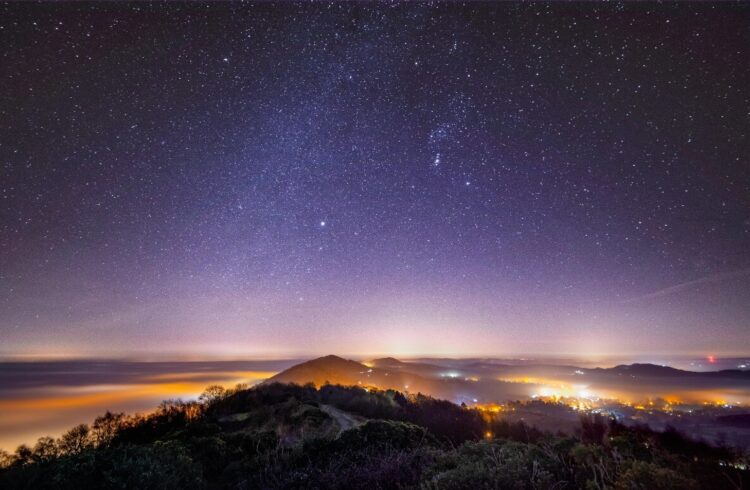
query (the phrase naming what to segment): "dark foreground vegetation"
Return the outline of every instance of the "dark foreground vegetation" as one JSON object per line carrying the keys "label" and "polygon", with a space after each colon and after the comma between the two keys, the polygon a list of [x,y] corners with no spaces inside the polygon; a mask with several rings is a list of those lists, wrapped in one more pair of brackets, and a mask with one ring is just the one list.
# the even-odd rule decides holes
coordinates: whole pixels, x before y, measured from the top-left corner
{"label": "dark foreground vegetation", "polygon": [[543,433],[521,423],[505,423],[501,414],[491,416],[425,396],[406,396],[394,391],[370,391],[355,387],[325,386],[321,387],[273,384],[227,391],[211,386],[197,402],[166,401],[152,414],[145,416],[106,413],[89,426],[78,425],[58,439],[41,438],[34,447],[20,446],[14,454],[0,454],[0,489],[74,488],[151,489],[234,488],[325,488],[348,489],[409,488],[440,489],[561,489],[566,488],[613,489],[737,489],[750,484],[750,476],[741,457],[730,451],[687,440],[675,431],[656,433],[646,429],[631,429],[598,417],[582,416],[580,433],[575,437]]}

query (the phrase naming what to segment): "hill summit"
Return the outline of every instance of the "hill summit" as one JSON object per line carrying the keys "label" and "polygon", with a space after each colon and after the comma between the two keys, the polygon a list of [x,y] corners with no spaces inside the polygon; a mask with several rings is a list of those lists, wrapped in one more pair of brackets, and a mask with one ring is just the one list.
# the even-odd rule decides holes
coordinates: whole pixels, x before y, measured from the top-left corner
{"label": "hill summit", "polygon": [[356,385],[363,384],[363,379],[373,371],[363,364],[334,355],[329,355],[298,364],[270,378],[265,382],[270,383],[276,382],[301,384],[312,383],[318,386],[326,384]]}

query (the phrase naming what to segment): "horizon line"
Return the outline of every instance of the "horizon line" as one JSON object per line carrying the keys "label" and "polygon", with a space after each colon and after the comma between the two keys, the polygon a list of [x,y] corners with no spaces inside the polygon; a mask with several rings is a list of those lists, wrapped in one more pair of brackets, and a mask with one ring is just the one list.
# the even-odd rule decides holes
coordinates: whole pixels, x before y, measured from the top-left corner
{"label": "horizon line", "polygon": [[657,359],[664,360],[708,359],[712,357],[717,361],[723,359],[750,358],[750,352],[746,353],[735,352],[731,353],[712,352],[708,353],[680,353],[670,354],[665,352],[608,354],[543,353],[493,354],[468,354],[454,355],[443,353],[430,353],[405,355],[390,353],[353,354],[329,352],[330,353],[290,353],[286,355],[250,355],[246,356],[230,355],[211,355],[199,356],[192,354],[168,353],[161,354],[151,353],[134,353],[123,355],[95,354],[28,354],[0,355],[0,363],[23,362],[65,362],[88,361],[131,362],[156,363],[161,362],[264,362],[305,361],[333,355],[351,360],[366,361],[390,357],[405,361],[433,359],[462,360],[484,359],[493,360],[530,361],[539,360],[565,360],[591,362],[625,360],[631,363],[644,362],[646,358],[653,358],[649,361],[655,364]]}

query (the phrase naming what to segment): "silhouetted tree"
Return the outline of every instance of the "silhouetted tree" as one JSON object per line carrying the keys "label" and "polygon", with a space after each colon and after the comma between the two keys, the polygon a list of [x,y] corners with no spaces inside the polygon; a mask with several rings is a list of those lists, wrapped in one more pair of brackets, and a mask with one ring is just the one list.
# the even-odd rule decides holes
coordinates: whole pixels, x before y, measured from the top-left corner
{"label": "silhouetted tree", "polygon": [[18,465],[22,465],[29,464],[34,462],[33,457],[33,451],[30,447],[25,444],[20,444],[17,448],[14,453],[13,458],[13,463]]}
{"label": "silhouetted tree", "polygon": [[91,427],[91,436],[94,443],[98,446],[104,446],[110,444],[117,434],[124,426],[126,418],[124,413],[112,413],[108,411],[105,414],[96,418]]}
{"label": "silhouetted tree", "polygon": [[82,451],[86,448],[90,446],[92,442],[90,438],[90,430],[87,424],[78,424],[60,437],[59,444],[59,448],[63,454],[76,454]]}
{"label": "silhouetted tree", "polygon": [[204,391],[199,397],[199,401],[207,405],[211,404],[226,397],[228,395],[227,390],[223,387],[219,385],[212,385],[207,387]]}
{"label": "silhouetted tree", "polygon": [[55,457],[58,455],[58,443],[51,437],[45,436],[39,438],[33,449],[33,453],[32,458],[37,462],[41,462],[46,461]]}
{"label": "silhouetted tree", "polygon": [[10,466],[13,462],[13,456],[4,450],[0,449],[0,469],[4,469],[10,467]]}

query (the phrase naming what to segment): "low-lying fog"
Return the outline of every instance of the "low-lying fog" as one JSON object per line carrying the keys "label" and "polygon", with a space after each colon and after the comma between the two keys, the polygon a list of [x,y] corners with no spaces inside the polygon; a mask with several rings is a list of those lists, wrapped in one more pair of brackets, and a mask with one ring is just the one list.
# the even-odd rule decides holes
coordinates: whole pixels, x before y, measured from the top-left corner
{"label": "low-lying fog", "polygon": [[[21,443],[32,444],[42,435],[56,436],[77,423],[89,423],[104,411],[146,412],[155,408],[162,400],[170,398],[195,399],[208,385],[217,384],[229,387],[239,383],[255,384],[300,362],[296,360],[268,361],[145,362],[111,361],[0,362],[0,448],[11,451]],[[656,398],[685,403],[720,402],[750,407],[750,373],[746,368],[750,363],[747,359],[691,360],[684,359],[670,362],[673,366],[694,371],[732,369],[732,372],[690,373],[676,372],[653,365],[596,369],[590,363],[567,360],[479,360],[421,359],[406,363],[390,364],[386,361],[378,364],[375,370],[390,384],[398,374],[405,391],[420,391],[459,403],[500,403],[540,396],[603,397],[633,403]],[[380,384],[365,374],[364,383]],[[387,371],[392,378],[383,377]]]}

